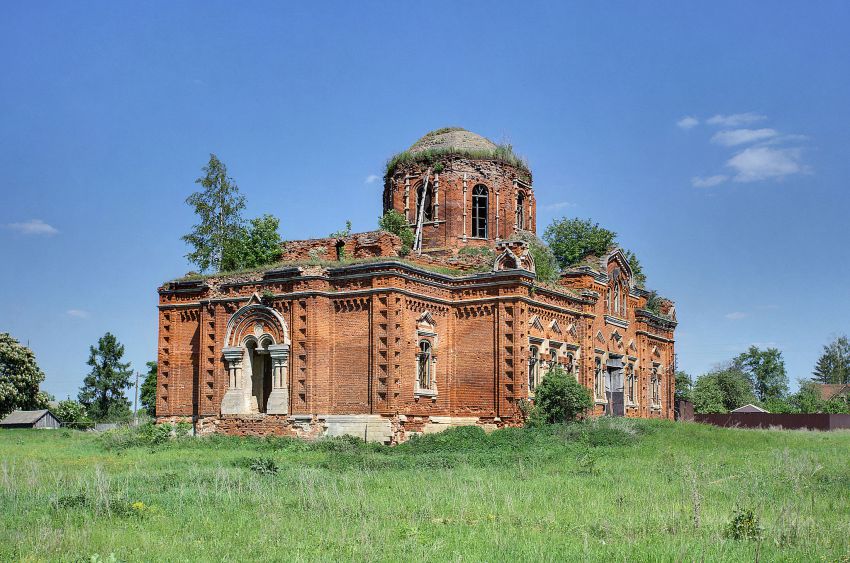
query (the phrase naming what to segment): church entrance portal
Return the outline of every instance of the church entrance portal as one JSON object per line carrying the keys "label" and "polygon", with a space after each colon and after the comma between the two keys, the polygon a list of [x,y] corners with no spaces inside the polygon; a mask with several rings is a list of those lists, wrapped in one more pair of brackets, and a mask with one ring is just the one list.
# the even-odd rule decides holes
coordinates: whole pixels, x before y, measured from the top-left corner
{"label": "church entrance portal", "polygon": [[268,347],[271,342],[266,340],[261,343],[254,341],[248,343],[246,356],[250,367],[251,381],[251,408],[252,412],[266,413],[267,409],[268,399],[272,389],[272,361]]}

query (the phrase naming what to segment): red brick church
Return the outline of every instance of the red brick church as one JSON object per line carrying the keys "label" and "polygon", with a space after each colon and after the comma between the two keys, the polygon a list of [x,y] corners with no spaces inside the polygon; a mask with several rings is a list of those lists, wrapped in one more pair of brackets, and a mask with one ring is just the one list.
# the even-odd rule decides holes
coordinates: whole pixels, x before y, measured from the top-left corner
{"label": "red brick church", "polygon": [[[285,243],[279,263],[260,271],[172,281],[160,286],[158,359],[157,420],[191,420],[199,433],[317,436],[347,434],[384,442],[401,442],[413,433],[438,431],[456,425],[478,425],[488,428],[522,424],[524,408],[550,364],[559,363],[594,394],[596,415],[673,418],[675,311],[670,301],[653,299],[648,291],[635,285],[627,259],[619,248],[565,271],[556,283],[537,283],[533,258],[517,235],[536,232],[536,205],[530,169],[508,149],[469,131],[452,128],[431,132],[389,162],[383,193],[384,209],[401,212],[417,235],[409,253],[397,235],[381,231]],[[480,246],[493,252],[463,250]]]}

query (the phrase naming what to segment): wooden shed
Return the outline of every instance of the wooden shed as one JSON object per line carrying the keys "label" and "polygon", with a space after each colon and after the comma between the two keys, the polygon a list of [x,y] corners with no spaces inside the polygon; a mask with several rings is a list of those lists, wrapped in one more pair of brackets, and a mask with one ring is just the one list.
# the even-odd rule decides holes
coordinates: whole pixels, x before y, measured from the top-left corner
{"label": "wooden shed", "polygon": [[52,429],[60,428],[61,422],[47,409],[35,410],[28,411],[18,410],[14,411],[5,417],[0,423],[0,428],[29,428]]}

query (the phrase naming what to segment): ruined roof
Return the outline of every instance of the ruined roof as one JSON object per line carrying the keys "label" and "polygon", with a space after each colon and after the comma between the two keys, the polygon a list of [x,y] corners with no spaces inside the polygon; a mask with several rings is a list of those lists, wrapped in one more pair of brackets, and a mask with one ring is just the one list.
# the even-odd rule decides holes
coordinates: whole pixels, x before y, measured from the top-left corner
{"label": "ruined roof", "polygon": [[515,167],[518,171],[519,179],[531,185],[531,173],[525,160],[514,152],[511,144],[496,144],[482,136],[464,129],[456,127],[448,127],[429,132],[414,143],[409,149],[395,155],[388,160],[384,178],[390,177],[399,165],[424,162],[428,165],[454,157],[460,157],[473,160],[486,160],[499,162]]}
{"label": "ruined roof", "polygon": [[497,150],[497,145],[485,137],[458,127],[448,127],[429,132],[414,143],[408,150],[413,154],[430,150],[487,151],[493,151]]}

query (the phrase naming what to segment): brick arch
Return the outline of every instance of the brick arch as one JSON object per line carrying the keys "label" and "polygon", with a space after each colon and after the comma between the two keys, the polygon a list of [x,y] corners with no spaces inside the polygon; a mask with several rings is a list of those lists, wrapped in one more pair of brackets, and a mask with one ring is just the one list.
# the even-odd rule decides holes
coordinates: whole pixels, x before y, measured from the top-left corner
{"label": "brick arch", "polygon": [[[258,303],[254,303],[245,306],[236,311],[228,321],[226,335],[224,343],[225,347],[241,346],[245,341],[251,338],[260,338],[266,335],[270,336],[273,340],[272,344],[290,344],[289,332],[285,321],[278,311]],[[263,328],[258,336],[255,332],[255,327],[259,324]]]}

